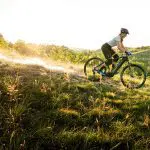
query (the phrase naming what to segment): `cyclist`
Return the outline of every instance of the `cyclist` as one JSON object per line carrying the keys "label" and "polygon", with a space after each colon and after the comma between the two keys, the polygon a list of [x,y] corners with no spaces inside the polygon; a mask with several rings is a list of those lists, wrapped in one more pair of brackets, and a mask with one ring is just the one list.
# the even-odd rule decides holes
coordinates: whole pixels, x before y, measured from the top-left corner
{"label": "cyclist", "polygon": [[[118,53],[117,55],[113,48],[116,46],[117,46],[117,48],[123,52],[127,53],[127,54],[131,52],[128,52],[126,48],[125,48],[123,44],[123,40],[127,35],[128,33],[129,35],[129,31],[125,28],[121,28],[120,34],[108,42],[104,44],[103,44],[101,48],[104,55],[106,59],[105,63],[102,64],[101,67],[102,68],[106,66],[106,65],[109,66],[109,70],[108,73],[110,73],[114,64],[113,63],[113,62],[117,62],[119,58]],[[96,70],[98,69],[96,68],[95,68]]]}

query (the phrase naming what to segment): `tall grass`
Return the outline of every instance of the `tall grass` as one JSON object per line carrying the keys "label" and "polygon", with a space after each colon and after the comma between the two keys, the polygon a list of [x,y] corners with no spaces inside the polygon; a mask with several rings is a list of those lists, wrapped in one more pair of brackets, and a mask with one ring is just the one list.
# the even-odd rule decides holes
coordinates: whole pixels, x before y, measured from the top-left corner
{"label": "tall grass", "polygon": [[[99,82],[92,82],[83,77],[79,77],[76,75],[56,72],[34,65],[25,65],[13,64],[5,62],[1,62],[0,65],[0,142],[0,149],[4,150],[7,149],[16,149],[26,150],[30,149],[37,150],[45,149],[54,150],[60,149],[71,150],[104,149],[108,150],[119,149],[134,149],[145,150],[150,149],[150,94],[149,90],[150,86],[150,77],[148,76],[145,84],[141,89],[135,90],[126,89],[119,81],[119,76]],[[84,63],[89,58],[95,56],[101,56],[100,51],[91,52],[89,51],[77,52],[69,50],[65,47],[49,46],[40,46],[40,56],[63,60],[67,62],[80,63]],[[149,73],[149,50],[137,49],[132,49],[133,52],[137,52],[130,58],[134,62],[142,65],[146,70]],[[39,47],[37,45],[35,52]]]}
{"label": "tall grass", "polygon": [[0,114],[1,112],[0,121],[0,141],[1,149],[79,149],[127,149],[131,148],[138,149],[149,149],[150,121],[149,115],[150,103],[150,97],[149,93],[150,81],[148,77],[147,82],[143,88],[138,90],[128,90],[118,83],[118,79],[106,81],[101,83],[96,82],[96,83],[88,81],[84,78],[78,78],[74,75],[70,75],[66,76],[66,74],[49,71],[45,69],[41,69],[46,73],[41,74],[40,67],[34,66],[8,64],[2,63],[0,70],[0,86],[1,90],[0,99]]}

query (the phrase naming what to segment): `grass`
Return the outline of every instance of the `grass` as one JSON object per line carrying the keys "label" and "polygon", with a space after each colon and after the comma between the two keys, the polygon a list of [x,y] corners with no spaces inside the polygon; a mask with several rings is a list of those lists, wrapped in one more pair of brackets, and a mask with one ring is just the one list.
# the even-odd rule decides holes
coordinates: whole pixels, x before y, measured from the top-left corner
{"label": "grass", "polygon": [[[80,150],[112,149],[134,149],[145,150],[150,149],[150,95],[149,91],[150,85],[150,77],[148,76],[145,85],[140,89],[131,90],[126,88],[120,83],[118,75],[111,79],[106,79],[102,82],[92,82],[84,78],[78,78],[76,75],[50,71],[42,67],[34,65],[25,65],[13,64],[6,62],[1,62],[0,65],[0,143],[0,149],[33,149],[37,150],[46,149],[55,150],[60,149],[73,150],[82,149]],[[142,63],[149,73],[148,64],[145,59]],[[147,55],[138,53],[137,58],[143,57],[147,58]]]}

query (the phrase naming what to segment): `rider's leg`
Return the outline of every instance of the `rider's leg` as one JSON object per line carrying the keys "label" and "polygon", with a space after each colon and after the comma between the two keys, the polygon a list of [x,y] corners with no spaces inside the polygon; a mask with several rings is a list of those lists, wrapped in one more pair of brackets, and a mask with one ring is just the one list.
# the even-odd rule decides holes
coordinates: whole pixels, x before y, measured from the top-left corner
{"label": "rider's leg", "polygon": [[115,62],[117,62],[119,59],[118,53],[117,55],[116,52],[113,56]]}
{"label": "rider's leg", "polygon": [[111,46],[107,43],[104,44],[104,46],[103,44],[101,48],[104,55],[106,59],[105,63],[104,61],[104,66],[109,66],[112,62],[110,58],[111,58]]}
{"label": "rider's leg", "polygon": [[113,63],[112,58],[112,53],[113,53],[111,49],[112,48],[105,47],[107,48],[102,48],[102,51],[106,59],[105,64],[105,66],[108,66],[108,70],[109,68],[108,72],[111,72],[112,68],[112,61]]}
{"label": "rider's leg", "polygon": [[113,56],[113,62],[116,63],[119,59],[119,58],[118,54],[114,53]]}
{"label": "rider's leg", "polygon": [[106,60],[102,65],[101,63],[100,67],[94,67],[94,70],[98,70],[97,71],[102,69],[104,67],[108,66],[109,70],[108,72],[111,72],[112,68],[112,56],[114,53],[114,51],[112,51],[111,46],[107,43],[104,44],[104,46],[103,44],[101,48],[104,55],[106,59]]}
{"label": "rider's leg", "polygon": [[112,70],[112,62],[113,62],[112,58],[108,58],[110,59],[107,59],[105,63],[106,65],[107,67],[108,65],[108,72],[111,72]]}
{"label": "rider's leg", "polygon": [[112,48],[110,52],[111,54],[111,58],[113,58],[110,66],[110,73],[115,66],[115,64],[119,59],[118,53],[117,55],[116,53]]}

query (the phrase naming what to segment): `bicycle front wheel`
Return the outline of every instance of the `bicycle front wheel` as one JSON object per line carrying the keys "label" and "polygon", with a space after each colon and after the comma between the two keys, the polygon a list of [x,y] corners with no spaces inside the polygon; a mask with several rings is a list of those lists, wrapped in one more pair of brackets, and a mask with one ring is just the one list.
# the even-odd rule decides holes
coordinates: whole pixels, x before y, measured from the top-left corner
{"label": "bicycle front wheel", "polygon": [[126,65],[128,66],[124,67],[121,73],[121,81],[125,87],[132,89],[137,88],[139,88],[143,86],[146,80],[146,73],[144,69],[140,66],[135,64],[129,64],[131,65]]}

